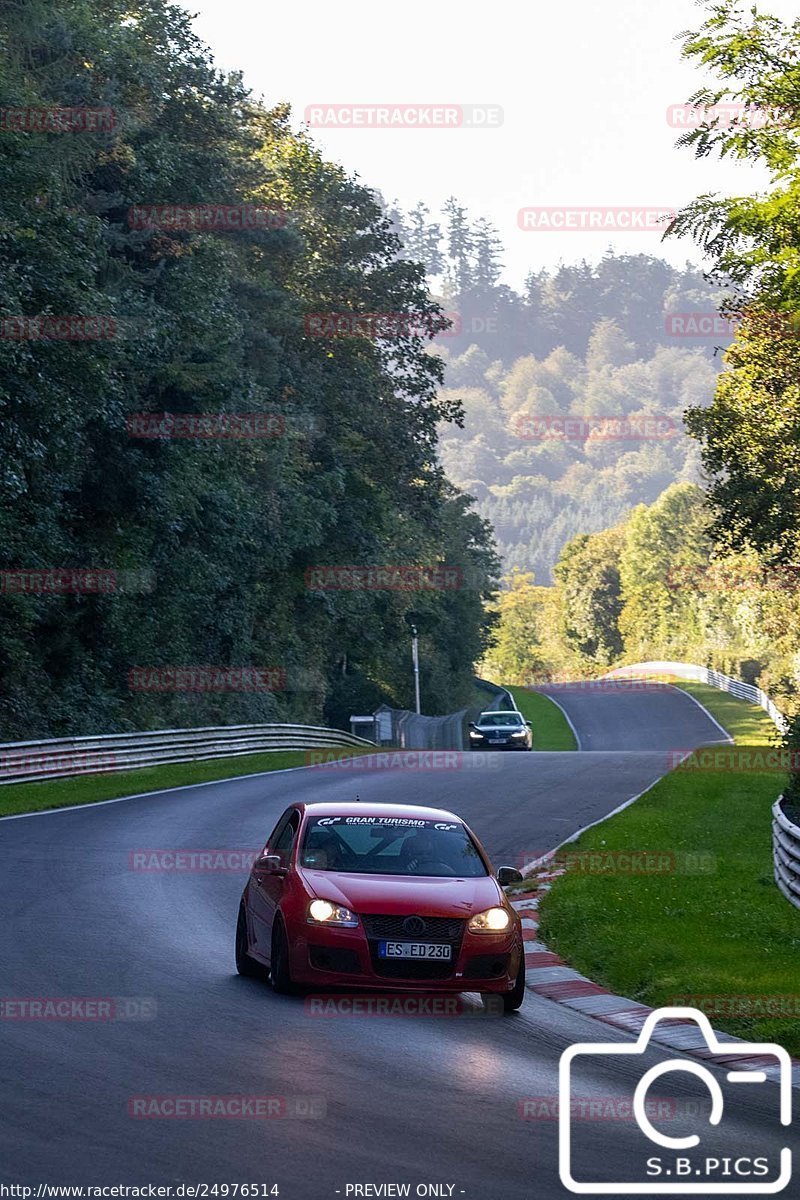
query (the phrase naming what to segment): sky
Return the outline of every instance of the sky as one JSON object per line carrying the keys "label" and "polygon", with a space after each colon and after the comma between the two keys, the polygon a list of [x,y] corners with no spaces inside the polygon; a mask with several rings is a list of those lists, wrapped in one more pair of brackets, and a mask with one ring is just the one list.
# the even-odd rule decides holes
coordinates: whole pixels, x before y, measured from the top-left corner
{"label": "sky", "polygon": [[[766,186],[766,174],[746,164],[695,158],[691,150],[674,147],[679,130],[670,126],[666,113],[710,79],[681,57],[678,33],[701,25],[706,6],[683,0],[658,5],[647,0],[565,0],[549,3],[408,0],[396,8],[361,0],[340,4],[311,0],[302,6],[268,4],[265,0],[198,0],[184,7],[197,14],[194,27],[223,69],[240,69],[253,94],[271,104],[288,100],[298,128],[311,107],[327,120],[348,118],[352,106],[408,106],[411,115],[424,105],[424,120],[461,121],[466,110],[482,127],[314,127],[313,136],[325,154],[406,210],[422,200],[434,211],[452,194],[474,215],[494,221],[506,249],[504,281],[518,287],[529,271],[584,259],[596,262],[610,246],[618,253],[654,253],[677,265],[703,261],[690,239],[663,241],[656,212],[645,217],[639,210],[675,210],[701,193],[746,194]],[[638,220],[650,226],[640,231],[573,228],[588,217],[563,215],[564,208],[602,210],[602,222]],[[787,21],[797,16],[796,0],[770,0],[766,10]],[[518,213],[523,209],[559,209],[549,218],[536,212],[527,219],[536,228],[520,229]],[[627,210],[618,219],[604,215],[608,207]],[[570,220],[572,230],[539,228]]]}

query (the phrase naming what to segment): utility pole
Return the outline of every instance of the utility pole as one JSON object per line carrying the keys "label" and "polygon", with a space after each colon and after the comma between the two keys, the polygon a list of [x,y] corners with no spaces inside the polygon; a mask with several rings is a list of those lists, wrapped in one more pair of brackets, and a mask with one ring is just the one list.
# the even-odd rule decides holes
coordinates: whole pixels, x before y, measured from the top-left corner
{"label": "utility pole", "polygon": [[416,713],[421,714],[420,695],[419,668],[419,656],[418,631],[416,625],[411,625],[412,639],[412,655],[415,683]]}

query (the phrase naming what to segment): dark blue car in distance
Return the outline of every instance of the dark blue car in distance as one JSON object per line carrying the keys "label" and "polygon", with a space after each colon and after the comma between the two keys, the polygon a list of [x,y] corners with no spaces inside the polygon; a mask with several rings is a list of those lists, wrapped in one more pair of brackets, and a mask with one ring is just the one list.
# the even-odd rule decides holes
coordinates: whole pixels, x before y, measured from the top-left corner
{"label": "dark blue car in distance", "polygon": [[476,722],[469,726],[469,749],[533,750],[533,735],[531,723],[525,720],[518,710],[491,710],[481,713]]}

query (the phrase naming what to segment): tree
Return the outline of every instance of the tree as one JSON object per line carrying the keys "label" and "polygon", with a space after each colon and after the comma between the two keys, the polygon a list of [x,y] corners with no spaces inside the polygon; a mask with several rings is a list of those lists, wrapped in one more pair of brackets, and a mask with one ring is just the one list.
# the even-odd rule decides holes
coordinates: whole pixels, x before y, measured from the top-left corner
{"label": "tree", "polygon": [[619,564],[624,540],[624,530],[618,527],[592,535],[580,535],[566,544],[554,569],[556,584],[560,591],[564,615],[563,632],[568,643],[590,668],[609,666],[619,658],[623,649],[623,641],[619,628],[622,599]]}
{"label": "tree", "polygon": [[504,581],[505,589],[501,594],[497,608],[498,624],[495,638],[480,668],[482,673],[502,683],[522,686],[542,679],[549,666],[543,651],[542,644],[544,610],[548,599],[548,589],[534,586],[532,573],[514,570]]}
{"label": "tree", "polygon": [[[763,195],[748,197],[701,196],[678,215],[670,232],[692,234],[713,260],[713,278],[733,290],[723,309],[746,313],[726,358],[727,372],[721,377],[712,407],[705,412],[692,410],[687,425],[702,444],[704,465],[712,474],[711,500],[716,511],[715,534],[727,546],[741,547],[748,540],[769,560],[792,561],[797,558],[798,490],[800,478],[800,435],[797,422],[797,331],[794,319],[800,299],[800,177],[797,97],[800,86],[800,18],[788,25],[754,8],[745,12],[735,0],[719,0],[700,30],[685,34],[684,55],[714,69],[722,85],[698,89],[691,101],[699,107],[709,109],[707,121],[682,136],[679,143],[693,148],[698,157],[714,154],[742,159],[767,167],[771,188]],[[731,123],[717,119],[711,106],[722,102],[742,106],[742,116]]]}
{"label": "tree", "polygon": [[635,354],[635,347],[612,318],[603,318],[594,325],[589,340],[586,355],[586,368],[591,373],[598,372],[605,368],[620,367],[632,361]]}
{"label": "tree", "polygon": [[681,646],[685,653],[698,642],[697,620],[685,583],[705,567],[710,554],[707,511],[702,490],[693,484],[675,484],[667,489],[651,507],[641,505],[634,509],[627,524],[619,562],[619,570],[624,606],[619,617],[619,628],[625,643],[626,655],[634,660],[656,656],[669,657],[670,648]]}

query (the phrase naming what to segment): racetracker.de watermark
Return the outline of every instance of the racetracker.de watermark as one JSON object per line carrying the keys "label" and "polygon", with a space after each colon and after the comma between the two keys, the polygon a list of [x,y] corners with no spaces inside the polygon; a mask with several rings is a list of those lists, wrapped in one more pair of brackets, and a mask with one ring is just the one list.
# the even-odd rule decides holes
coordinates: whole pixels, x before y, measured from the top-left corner
{"label": "racetracker.de watermark", "polygon": [[800,772],[800,750],[793,750],[786,747],[751,747],[722,746],[697,749],[682,750],[676,749],[667,752],[667,769],[687,771],[724,771],[748,773],[775,772]]}
{"label": "racetracker.de watermark", "polygon": [[297,1096],[253,1094],[200,1095],[140,1095],[129,1097],[127,1104],[128,1116],[134,1119],[197,1120],[220,1119],[244,1119],[259,1120],[292,1118],[301,1119],[320,1119],[326,1115],[326,1102],[323,1096]]}
{"label": "racetracker.de watermark", "polygon": [[421,313],[387,312],[361,313],[336,311],[305,313],[304,326],[306,335],[310,337],[326,338],[343,337],[360,337],[378,340],[386,340],[415,336],[427,338],[457,336],[463,331],[459,313]]}
{"label": "racetracker.de watermark", "polygon": [[0,129],[19,132],[68,133],[82,132],[110,132],[116,127],[116,114],[111,108],[71,107],[29,107],[0,107]]}
{"label": "racetracker.de watermark", "polygon": [[346,754],[333,750],[307,750],[305,754],[306,765],[313,769],[352,771],[375,771],[396,770],[432,772],[481,768],[496,769],[502,767],[498,753],[478,751],[414,750],[389,750],[374,754]]}
{"label": "racetracker.de watermark", "polygon": [[11,341],[106,341],[116,339],[118,328],[115,318],[103,315],[61,315],[42,314],[30,316],[15,315],[0,318],[0,340]]}
{"label": "racetracker.de watermark", "polygon": [[669,1000],[669,1004],[680,1007],[690,1007],[700,1011],[710,1018],[720,1018],[797,1019],[800,1015],[800,995],[782,994],[757,994],[753,995],[735,994],[703,994],[699,995],[678,995]]}
{"label": "racetracker.de watermark", "polygon": [[139,848],[129,852],[128,867],[131,871],[149,873],[199,873],[204,874],[211,873],[236,874],[249,872],[260,852],[249,848],[184,849],[180,848]]}
{"label": "racetracker.de watermark", "polygon": [[0,753],[0,770],[8,777],[49,775],[54,777],[60,775],[71,776],[79,774],[104,774],[113,772],[124,765],[115,753],[98,754],[92,751],[70,751],[64,754],[34,753],[19,755],[15,753]]}
{"label": "racetracker.de watermark", "polygon": [[769,333],[776,337],[796,337],[800,332],[800,314],[793,312],[773,312],[752,309],[739,312],[722,313],[715,310],[667,313],[664,318],[665,336],[697,341],[705,339],[711,342],[720,339],[732,339],[744,321],[760,333]]}
{"label": "racetracker.de watermark", "polygon": [[707,851],[694,851],[621,849],[617,850],[597,848],[588,850],[570,850],[566,848],[554,852],[537,850],[521,851],[516,855],[516,864],[522,871],[536,864],[543,872],[555,874],[650,876],[677,875],[697,876],[714,874],[717,870],[716,855]]}
{"label": "racetracker.de watermark", "polygon": [[757,573],[747,572],[744,564],[740,565],[736,561],[714,560],[710,563],[678,565],[669,568],[664,578],[664,585],[672,591],[698,590],[707,593],[753,592],[758,593],[772,591],[793,592],[800,588],[800,566],[793,564],[785,564],[772,567],[759,567]]}
{"label": "racetracker.de watermark", "polygon": [[588,206],[584,207],[562,206],[546,206],[542,207],[524,207],[519,210],[517,218],[518,227],[523,231],[548,232],[636,232],[663,233],[668,223],[674,219],[677,211],[674,206],[631,207],[625,206]]}
{"label": "racetracker.de watermark", "polygon": [[131,229],[140,230],[156,229],[170,231],[206,232],[211,231],[236,232],[280,229],[286,225],[287,215],[284,209],[262,205],[202,203],[198,204],[141,204],[132,206],[128,211],[128,224]]}
{"label": "racetracker.de watermark", "polygon": [[155,575],[150,569],[117,571],[103,568],[82,569],[71,568],[22,569],[0,570],[0,593],[5,595],[20,594],[53,596],[74,594],[93,595],[129,594],[152,591],[155,585]]}
{"label": "racetracker.de watermark", "polygon": [[502,995],[487,995],[482,1005],[469,1005],[461,995],[413,995],[354,993],[352,994],[310,995],[305,998],[304,1009],[306,1015],[313,1018],[407,1018],[422,1017],[449,1018],[470,1018],[501,1017],[504,1012]]}
{"label": "racetracker.de watermark", "polygon": [[632,416],[568,415],[538,415],[527,413],[518,413],[512,422],[512,433],[524,440],[545,440],[556,438],[572,442],[599,441],[657,441],[673,439],[680,435],[680,429],[672,417],[657,414]]}
{"label": "racetracker.de watermark", "polygon": [[306,105],[303,119],[313,129],[405,129],[409,130],[492,129],[502,126],[504,117],[503,108],[498,104],[431,103],[382,103],[360,104],[319,103]]}
{"label": "racetracker.de watermark", "polygon": [[757,129],[786,127],[791,115],[790,111],[745,104],[741,102],[729,101],[703,106],[682,103],[668,105],[666,112],[667,123],[671,128],[690,130],[712,125],[719,129],[735,129],[740,128]]}
{"label": "racetracker.de watermark", "polygon": [[171,413],[167,412],[155,413],[140,412],[131,414],[126,419],[127,432],[131,438],[155,440],[220,440],[273,438],[283,436],[285,432],[285,418],[282,414],[253,412],[247,413]]}
{"label": "racetracker.de watermark", "polygon": [[0,1021],[77,1021],[81,1022],[151,1020],[157,1016],[157,1003],[154,997],[86,997],[54,996],[22,997],[0,996]]}
{"label": "racetracker.de watermark", "polygon": [[663,675],[646,678],[620,677],[585,679],[578,679],[557,675],[532,680],[525,686],[525,690],[534,691],[546,688],[561,692],[610,692],[619,691],[624,693],[635,692],[663,692],[678,680],[677,676]]}
{"label": "racetracker.de watermark", "polygon": [[279,667],[187,666],[135,666],[128,673],[128,689],[137,692],[198,692],[202,693],[227,692],[272,692],[284,690],[286,686],[286,671]]}
{"label": "racetracker.de watermark", "polygon": [[[614,1095],[586,1096],[573,1095],[569,1099],[571,1117],[576,1120],[606,1122],[635,1121],[632,1099]],[[559,1121],[561,1111],[560,1097],[556,1095],[522,1097],[517,1104],[518,1117],[528,1121]],[[673,1098],[647,1097],[645,1110],[652,1121],[674,1120],[686,1113],[680,1110],[685,1107]],[[690,1101],[698,1112],[700,1107],[697,1101]]]}
{"label": "racetracker.de watermark", "polygon": [[308,590],[319,591],[447,591],[460,589],[464,583],[464,572],[459,566],[429,565],[370,565],[366,566],[334,565],[315,566],[307,568],[304,574],[305,585]]}

